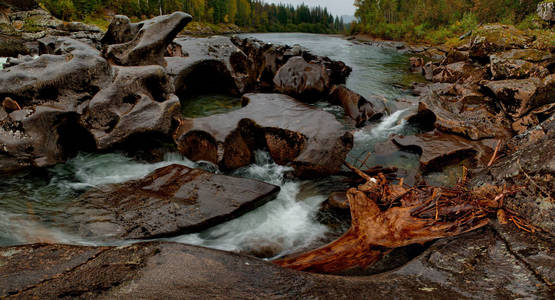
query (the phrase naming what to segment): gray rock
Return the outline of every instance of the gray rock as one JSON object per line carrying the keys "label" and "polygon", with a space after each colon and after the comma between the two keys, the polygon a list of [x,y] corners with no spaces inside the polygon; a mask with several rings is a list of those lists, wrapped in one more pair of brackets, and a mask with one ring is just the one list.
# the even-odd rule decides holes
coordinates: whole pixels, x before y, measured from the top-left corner
{"label": "gray rock", "polygon": [[123,17],[119,16],[113,20],[113,26],[111,26],[103,39],[104,44],[107,46],[103,52],[104,56],[109,60],[119,65],[132,66],[140,66],[156,64],[161,65],[165,65],[164,54],[168,46],[182,29],[192,20],[191,16],[182,12],[175,12],[174,14],[161,16],[135,24],[131,24]]}
{"label": "gray rock", "polygon": [[545,1],[542,3],[538,4],[537,11],[538,16],[542,19],[546,21],[553,22],[555,22],[555,2]]}

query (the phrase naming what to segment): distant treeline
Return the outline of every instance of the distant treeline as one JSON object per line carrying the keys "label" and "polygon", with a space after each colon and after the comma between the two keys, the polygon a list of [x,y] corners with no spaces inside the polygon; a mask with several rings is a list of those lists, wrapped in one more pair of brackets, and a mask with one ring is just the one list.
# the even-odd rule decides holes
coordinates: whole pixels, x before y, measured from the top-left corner
{"label": "distant treeline", "polygon": [[184,11],[189,13],[194,17],[194,21],[216,24],[221,23],[233,23],[244,28],[248,28],[258,31],[269,32],[298,31],[320,33],[335,33],[344,31],[343,21],[339,18],[332,15],[326,8],[319,7],[309,7],[304,4],[297,6],[278,4],[268,4],[261,0],[44,0],[40,2],[54,15],[64,20],[84,20],[92,16],[99,16],[107,10],[132,17],[144,19],[161,14],[165,14],[177,11]]}
{"label": "distant treeline", "polygon": [[469,30],[481,23],[490,23],[497,22],[520,25],[524,27],[529,27],[533,25],[537,4],[543,0],[356,0],[355,5],[357,9],[356,15],[360,21],[359,25],[351,27],[353,32],[363,32],[386,38],[416,40],[430,40],[434,42],[439,42],[451,35]]}

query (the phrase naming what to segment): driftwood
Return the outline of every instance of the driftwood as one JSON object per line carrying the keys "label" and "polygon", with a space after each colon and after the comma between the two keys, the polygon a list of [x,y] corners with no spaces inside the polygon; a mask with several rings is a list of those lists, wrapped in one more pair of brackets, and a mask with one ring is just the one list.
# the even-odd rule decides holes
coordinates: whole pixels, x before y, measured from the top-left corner
{"label": "driftwood", "polygon": [[383,175],[372,177],[347,163],[346,165],[367,182],[362,185],[348,190],[347,195],[350,206],[352,221],[350,229],[337,240],[319,249],[273,261],[280,266],[298,270],[322,273],[336,273],[356,268],[366,268],[375,263],[393,249],[413,244],[422,244],[436,239],[459,235],[485,226],[488,222],[488,215],[496,214],[505,220],[510,219],[518,226],[514,214],[501,209],[503,198],[514,191],[496,188],[485,188],[475,191],[469,191],[464,188],[466,174],[456,188],[446,188],[426,186],[414,187],[407,187],[402,184],[391,185]]}

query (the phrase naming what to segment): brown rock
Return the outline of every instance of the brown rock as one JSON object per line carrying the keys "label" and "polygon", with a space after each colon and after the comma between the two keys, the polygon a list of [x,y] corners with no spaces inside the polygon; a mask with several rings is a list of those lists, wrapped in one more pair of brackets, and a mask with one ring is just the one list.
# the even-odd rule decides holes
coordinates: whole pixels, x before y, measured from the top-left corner
{"label": "brown rock", "polygon": [[471,39],[470,52],[470,57],[477,59],[486,59],[491,53],[513,49],[521,49],[526,47],[526,45],[534,40],[533,38],[528,36],[523,32],[510,25],[488,24],[489,25],[484,25],[475,30]]}
{"label": "brown rock", "polygon": [[213,174],[179,165],[172,165],[157,170],[140,180],[94,189],[82,195],[69,209],[71,214],[80,225],[80,230],[84,235],[103,238],[140,239],[169,236],[200,231],[237,217],[266,203],[274,198],[279,191],[279,187],[253,180]]}
{"label": "brown rock", "polygon": [[494,79],[520,79],[524,78],[533,77],[543,78],[549,75],[549,70],[543,67],[523,60],[513,59],[505,59],[500,57],[496,55],[490,55],[490,70],[492,75]]}
{"label": "brown rock", "polygon": [[546,104],[552,103],[555,99],[555,75],[550,75],[543,80],[536,78],[517,80],[487,81],[481,83],[483,87],[497,99],[507,114],[516,119],[521,117],[536,108]]}
{"label": "brown rock", "polygon": [[[246,145],[250,150],[267,148],[275,161],[284,164],[291,164],[295,169],[298,176],[309,177],[336,173],[340,169],[342,162],[352,146],[352,135],[344,130],[342,125],[337,121],[333,115],[297,101],[287,96],[279,94],[248,94],[243,97],[244,108],[227,113],[184,121],[175,134],[175,139],[180,151],[191,159],[203,158],[228,169],[246,165],[253,161],[247,161],[249,157]],[[239,130],[241,138],[236,135]],[[208,149],[211,151],[201,152]]]}
{"label": "brown rock", "polygon": [[11,98],[10,97],[7,97],[3,100],[2,104],[3,108],[9,113],[17,110],[21,110],[21,108],[17,102]]}
{"label": "brown rock", "polygon": [[360,95],[343,86],[334,86],[332,89],[328,97],[328,101],[333,104],[340,105],[344,108],[345,114],[355,121],[356,127],[362,127],[368,121],[379,119],[383,116],[385,107],[382,105],[381,107],[377,108],[370,102]]}
{"label": "brown rock", "polygon": [[486,165],[488,160],[493,152],[493,149],[476,142],[471,141],[455,135],[446,134],[436,130],[432,132],[412,136],[398,137],[393,138],[394,143],[403,148],[408,149],[413,148],[421,154],[420,161],[421,167],[425,172],[441,170],[444,166],[458,162],[468,158],[474,157],[480,166]]}
{"label": "brown rock", "polygon": [[[547,283],[540,278],[550,279],[548,271],[553,270],[553,241],[546,237],[527,234],[520,236],[512,231],[503,231],[490,227],[456,238],[450,238],[438,241],[408,263],[388,272],[369,276],[327,276],[284,269],[265,261],[252,257],[175,243],[153,242],[120,247],[85,247],[62,245],[27,245],[0,249],[0,279],[5,278],[10,285],[0,296],[18,298],[62,298],[79,297],[92,299],[101,298],[162,298],[166,299],[247,298],[282,299],[301,298],[335,299],[344,298],[355,299],[404,298],[408,295],[417,299],[443,298],[447,295],[461,299],[486,298],[549,298],[552,293]],[[53,258],[50,262],[41,252]],[[13,276],[17,276],[18,281],[12,281]]]}

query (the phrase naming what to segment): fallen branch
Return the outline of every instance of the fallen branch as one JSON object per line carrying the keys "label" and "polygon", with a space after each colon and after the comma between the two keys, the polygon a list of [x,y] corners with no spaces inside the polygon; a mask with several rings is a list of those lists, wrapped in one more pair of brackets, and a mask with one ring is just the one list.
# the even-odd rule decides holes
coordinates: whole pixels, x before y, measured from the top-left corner
{"label": "fallen branch", "polygon": [[494,162],[497,156],[498,152],[500,148],[501,143],[501,139],[499,140],[498,140],[495,150],[487,166],[490,167]]}

